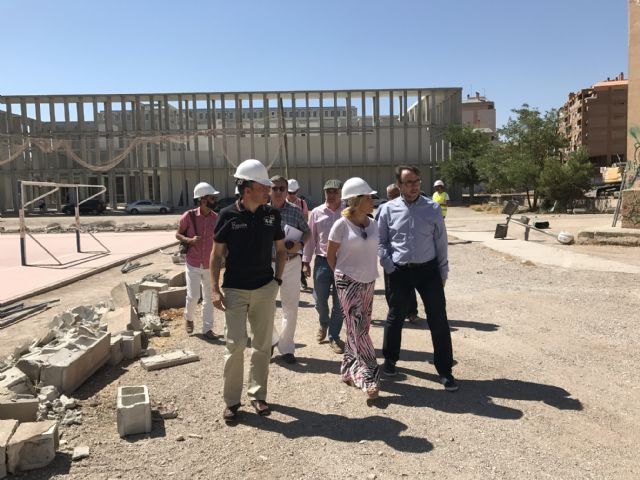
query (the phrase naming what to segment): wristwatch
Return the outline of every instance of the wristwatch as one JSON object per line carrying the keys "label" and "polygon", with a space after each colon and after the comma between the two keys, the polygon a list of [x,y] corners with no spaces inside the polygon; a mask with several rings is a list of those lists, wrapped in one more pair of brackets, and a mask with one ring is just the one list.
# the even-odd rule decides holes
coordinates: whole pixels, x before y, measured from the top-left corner
{"label": "wristwatch", "polygon": [[282,284],[282,279],[279,278],[274,276],[274,279],[278,284],[280,287]]}

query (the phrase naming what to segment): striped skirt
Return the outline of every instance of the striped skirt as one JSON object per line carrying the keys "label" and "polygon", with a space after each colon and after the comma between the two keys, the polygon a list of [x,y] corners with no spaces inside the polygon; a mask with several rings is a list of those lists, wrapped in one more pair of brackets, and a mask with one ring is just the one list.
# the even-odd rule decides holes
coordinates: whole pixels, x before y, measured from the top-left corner
{"label": "striped skirt", "polygon": [[365,391],[372,387],[379,387],[379,381],[380,371],[376,359],[375,350],[370,337],[369,332],[371,321],[375,282],[361,283],[341,273],[335,272],[335,278],[337,293],[344,316],[347,333],[347,339],[341,369],[342,381],[349,383],[353,382],[356,387]]}

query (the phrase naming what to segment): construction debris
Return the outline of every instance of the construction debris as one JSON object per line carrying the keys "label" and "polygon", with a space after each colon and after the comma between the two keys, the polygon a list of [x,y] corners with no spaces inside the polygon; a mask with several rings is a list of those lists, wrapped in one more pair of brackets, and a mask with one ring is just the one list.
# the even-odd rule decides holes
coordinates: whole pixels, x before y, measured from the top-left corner
{"label": "construction debris", "polygon": [[151,409],[148,388],[144,385],[142,386],[124,386],[118,387],[117,400],[117,423],[119,435],[123,437],[128,435],[151,432],[152,426]]}
{"label": "construction debris", "polygon": [[56,421],[46,421],[42,422],[33,422],[21,423],[10,438],[7,444],[6,450],[7,460],[7,469],[9,473],[14,473],[31,470],[44,467],[50,463],[55,457],[56,451],[58,447],[58,425]]}
{"label": "construction debris", "polygon": [[199,361],[199,356],[190,351],[184,350],[175,351],[143,358],[140,361],[144,369],[148,371],[171,367],[193,362]]}
{"label": "construction debris", "polygon": [[90,449],[89,446],[79,446],[74,448],[72,455],[72,461],[78,461],[85,458],[89,457],[90,453]]}

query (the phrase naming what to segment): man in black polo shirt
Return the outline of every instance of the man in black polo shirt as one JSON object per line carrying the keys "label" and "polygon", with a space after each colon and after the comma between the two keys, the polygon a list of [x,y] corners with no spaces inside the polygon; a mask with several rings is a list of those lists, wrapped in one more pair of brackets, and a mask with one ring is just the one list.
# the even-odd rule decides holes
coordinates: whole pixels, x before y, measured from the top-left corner
{"label": "man in black polo shirt", "polygon": [[[213,301],[215,307],[225,312],[225,336],[226,342],[223,395],[226,406],[222,416],[227,423],[236,421],[242,392],[244,367],[244,351],[247,341],[247,318],[253,334],[250,373],[247,393],[256,412],[260,415],[268,415],[270,411],[266,399],[276,297],[287,256],[280,213],[268,205],[271,184],[266,168],[257,160],[250,159],[241,163],[234,174],[241,199],[220,212],[214,235],[214,247],[211,258]],[[221,290],[219,280],[223,259],[226,264],[222,288]],[[275,242],[276,250],[275,276],[272,267],[272,248]]]}

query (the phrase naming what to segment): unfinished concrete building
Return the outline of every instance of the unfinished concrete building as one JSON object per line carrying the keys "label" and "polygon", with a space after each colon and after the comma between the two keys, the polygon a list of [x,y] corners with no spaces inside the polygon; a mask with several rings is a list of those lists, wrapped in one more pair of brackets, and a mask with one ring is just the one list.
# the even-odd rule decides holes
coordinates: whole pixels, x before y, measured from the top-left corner
{"label": "unfinished concrete building", "polygon": [[596,83],[591,87],[569,94],[569,98],[560,110],[560,120],[559,125],[560,131],[571,141],[567,151],[575,151],[582,147],[586,147],[591,161],[596,167],[605,167],[625,160],[626,156],[627,122],[627,102],[628,82],[622,73],[615,78]]}
{"label": "unfinished concrete building", "polygon": [[[449,125],[461,123],[461,88],[406,88],[387,90],[356,90],[145,94],[0,96],[0,211],[15,210],[19,205],[17,181],[25,180],[107,186],[106,200],[112,208],[143,198],[168,202],[177,207],[190,205],[193,186],[200,181],[210,181],[225,196],[233,195],[233,172],[237,164],[246,158],[258,158],[270,167],[272,173],[281,173],[299,179],[304,194],[312,196],[312,203],[321,202],[323,181],[333,177],[344,179],[355,175],[364,177],[379,190],[392,180],[394,166],[404,163],[416,164],[424,170],[425,180],[429,185],[439,162],[449,158],[449,148],[442,135]],[[48,208],[58,208],[71,199],[63,189],[49,201]]]}

